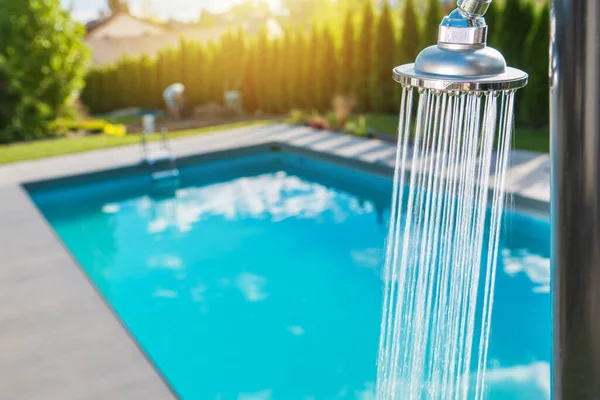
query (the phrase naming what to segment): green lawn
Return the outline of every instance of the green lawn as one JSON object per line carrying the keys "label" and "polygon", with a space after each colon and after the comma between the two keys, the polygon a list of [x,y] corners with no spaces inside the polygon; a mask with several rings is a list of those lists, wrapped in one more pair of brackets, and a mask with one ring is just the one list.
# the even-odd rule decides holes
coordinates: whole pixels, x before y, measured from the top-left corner
{"label": "green lawn", "polygon": [[[92,118],[100,119],[112,124],[121,124],[125,125],[138,124],[142,124],[142,117],[138,115],[116,116],[111,116],[97,115]],[[162,114],[155,117],[155,123],[163,121],[165,117]]]}
{"label": "green lawn", "polygon": [[[0,164],[5,164],[67,154],[138,143],[140,139],[138,134],[131,134],[123,137],[103,135],[98,135],[75,138],[60,138],[4,145],[0,145]],[[534,129],[517,127],[514,138],[514,148],[549,153],[549,134],[547,129]],[[387,115],[369,114],[365,116],[368,128],[377,132],[396,136],[398,121],[398,117],[394,115]],[[267,120],[261,120],[206,127],[198,129],[175,132],[170,133],[170,138],[175,138],[206,133],[239,127],[263,125],[273,121]],[[154,135],[149,140],[158,140],[160,135]],[[357,115],[350,120],[358,120]]]}
{"label": "green lawn", "polygon": [[[514,147],[518,149],[528,150],[546,153],[549,153],[549,133],[548,129],[534,129],[517,126],[515,130],[514,141]],[[365,116],[368,129],[381,133],[392,135],[396,135],[398,127],[398,115],[367,114]],[[354,116],[350,121],[357,121],[359,116]]]}
{"label": "green lawn", "polygon": [[[132,134],[121,137],[105,135],[99,135],[71,138],[60,138],[18,143],[6,145],[0,145],[0,164],[5,164],[48,157],[88,151],[93,150],[139,143],[141,137],[137,134]],[[208,133],[216,131],[241,127],[265,125],[273,121],[265,120],[255,121],[241,122],[216,126],[206,127],[198,129],[174,132],[169,134],[169,138],[175,138]],[[149,139],[153,141],[159,139],[161,135],[153,135]]]}

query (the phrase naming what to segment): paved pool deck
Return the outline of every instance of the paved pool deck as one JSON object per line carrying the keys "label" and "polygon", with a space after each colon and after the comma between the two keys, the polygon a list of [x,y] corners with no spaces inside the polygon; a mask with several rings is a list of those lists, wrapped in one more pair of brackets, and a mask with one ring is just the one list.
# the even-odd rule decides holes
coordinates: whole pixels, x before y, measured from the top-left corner
{"label": "paved pool deck", "polygon": [[[52,230],[30,199],[22,184],[136,165],[140,160],[140,146],[134,145],[8,165],[0,168],[0,296],[0,399],[64,399],[172,399],[177,397],[127,332]],[[172,141],[172,151],[178,157],[206,154],[249,146],[274,143],[301,151],[323,154],[336,159],[378,167],[378,172],[391,175],[395,159],[395,145],[384,141],[366,139],[280,124],[243,128],[184,138]],[[515,150],[512,154],[511,165],[507,177],[506,189],[524,206],[531,205],[545,214],[550,197],[549,155]]]}

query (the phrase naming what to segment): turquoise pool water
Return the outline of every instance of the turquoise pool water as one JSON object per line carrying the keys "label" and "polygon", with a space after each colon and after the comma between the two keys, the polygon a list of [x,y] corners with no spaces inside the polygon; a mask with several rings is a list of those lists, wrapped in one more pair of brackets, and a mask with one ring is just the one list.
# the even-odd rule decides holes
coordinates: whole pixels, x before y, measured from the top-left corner
{"label": "turquoise pool water", "polygon": [[[183,168],[179,186],[153,185],[147,176],[31,191],[32,198],[94,284],[178,395],[185,399],[373,399],[382,301],[381,271],[392,181],[321,162],[284,153],[269,153]],[[517,213],[508,213],[502,236],[492,335],[489,353],[488,386],[490,399],[549,399],[550,369],[549,221]]]}

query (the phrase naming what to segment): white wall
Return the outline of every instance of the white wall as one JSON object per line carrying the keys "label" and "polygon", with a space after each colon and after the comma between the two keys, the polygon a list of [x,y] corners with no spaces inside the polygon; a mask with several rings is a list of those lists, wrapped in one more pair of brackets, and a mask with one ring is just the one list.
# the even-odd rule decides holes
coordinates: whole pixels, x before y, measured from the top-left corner
{"label": "white wall", "polygon": [[154,35],[163,33],[163,30],[150,24],[145,23],[125,14],[119,14],[105,24],[92,31],[87,37],[87,40],[111,38],[122,38],[146,36]]}

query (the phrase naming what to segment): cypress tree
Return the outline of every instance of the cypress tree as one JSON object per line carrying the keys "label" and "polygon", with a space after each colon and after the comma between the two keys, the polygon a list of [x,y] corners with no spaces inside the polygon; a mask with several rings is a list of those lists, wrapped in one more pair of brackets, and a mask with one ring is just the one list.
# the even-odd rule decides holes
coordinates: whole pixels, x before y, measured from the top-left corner
{"label": "cypress tree", "polygon": [[420,50],[420,42],[418,21],[413,2],[413,0],[406,0],[403,15],[403,25],[400,38],[400,49],[399,60],[401,64],[410,63],[414,62]]}
{"label": "cypress tree", "polygon": [[395,84],[392,80],[392,70],[395,66],[395,50],[396,46],[394,32],[394,28],[389,3],[384,2],[377,26],[375,38],[375,53],[379,56],[374,60],[373,69],[373,74],[371,84],[371,96],[373,100],[373,108],[375,112],[382,113],[391,113],[395,112],[395,103],[394,94]]}
{"label": "cypress tree", "polygon": [[501,15],[499,12],[499,5],[497,1],[492,1],[485,15],[485,19],[488,26],[488,31],[487,42],[489,46],[496,48],[497,44],[496,36],[501,22]]}
{"label": "cypress tree", "polygon": [[305,108],[305,92],[307,84],[308,84],[306,72],[306,40],[303,32],[298,30],[295,36],[293,57],[292,58],[293,67],[291,75],[292,90],[291,108]]}
{"label": "cypress tree", "polygon": [[208,82],[209,82],[211,74],[210,63],[210,54],[209,50],[205,45],[201,45],[199,49],[198,63],[196,68],[197,74],[195,78],[195,86],[198,93],[198,104],[202,104],[209,101],[210,93]]}
{"label": "cypress tree", "polygon": [[370,88],[371,76],[372,76],[373,54],[372,44],[373,40],[373,12],[371,0],[365,0],[364,7],[362,13],[362,23],[358,46],[358,53],[355,58],[355,89],[357,105],[359,110],[365,112],[371,111],[372,105]]}
{"label": "cypress tree", "polygon": [[141,78],[144,84],[142,88],[147,88],[148,92],[144,94],[147,99],[144,107],[151,108],[160,108],[160,102],[162,99],[162,93],[159,89],[157,80],[156,65],[156,61],[144,55],[139,59],[142,66]]}
{"label": "cypress tree", "polygon": [[248,51],[244,68],[244,72],[242,86],[242,92],[244,107],[247,112],[255,112],[258,108],[258,103],[256,82],[257,76],[257,66],[256,45],[251,45]]}
{"label": "cypress tree", "polygon": [[180,37],[180,51],[181,61],[180,65],[182,78],[181,82],[186,88],[186,95],[189,107],[194,105],[194,96],[196,92],[194,85],[195,65],[194,61],[195,53],[194,44]]}
{"label": "cypress tree", "polygon": [[306,109],[310,110],[318,108],[318,94],[321,90],[319,86],[320,82],[317,78],[319,74],[318,53],[321,39],[317,26],[313,24],[312,30],[309,42],[309,46],[306,58],[307,61],[305,74],[306,90],[305,92],[306,96]]}
{"label": "cypress tree", "polygon": [[266,52],[263,54],[264,60],[264,68],[262,71],[263,76],[261,80],[261,85],[263,85],[264,94],[263,109],[264,112],[268,113],[272,112],[273,108],[273,99],[274,73],[274,69],[273,67],[275,63],[274,44],[272,40],[267,40]]}
{"label": "cypress tree", "polygon": [[534,22],[534,6],[530,1],[525,2],[521,0],[506,0],[502,13],[501,21],[497,32],[502,34],[495,35],[494,39],[499,50],[504,56],[508,65],[519,68],[525,67],[523,60],[523,47],[527,41],[528,36]]}
{"label": "cypress tree", "polygon": [[271,111],[277,113],[284,111],[284,95],[285,77],[283,72],[284,58],[284,43],[279,39],[271,42],[272,48],[272,57],[271,62],[272,74],[271,91],[272,89],[271,107]]}
{"label": "cypress tree", "polygon": [[341,45],[340,70],[338,75],[340,80],[338,86],[340,94],[347,95],[351,95],[353,90],[353,82],[355,78],[354,72],[355,54],[355,48],[356,44],[355,40],[354,19],[354,15],[351,9],[349,9],[346,15],[344,24],[343,41]]}
{"label": "cypress tree", "polygon": [[209,102],[213,102],[222,103],[223,97],[223,76],[221,68],[220,69],[222,57],[220,46],[216,43],[212,42],[210,46],[211,57],[210,62],[211,79],[207,82],[209,86]]}
{"label": "cypress tree", "polygon": [[317,108],[321,111],[325,111],[330,107],[332,99],[336,91],[336,81],[337,67],[335,49],[331,32],[328,26],[323,28],[319,44],[318,51],[317,98]]}
{"label": "cypress tree", "polygon": [[422,43],[421,47],[424,48],[428,46],[434,45],[437,43],[439,26],[442,20],[443,16],[441,8],[438,0],[429,0],[428,7],[424,22],[423,30]]}
{"label": "cypress tree", "polygon": [[259,33],[258,38],[256,58],[256,78],[255,86],[257,94],[257,104],[258,110],[265,111],[267,101],[268,77],[267,79],[268,44],[267,31],[263,28]]}
{"label": "cypress tree", "polygon": [[288,29],[285,34],[282,52],[283,59],[280,65],[283,83],[282,104],[283,111],[287,112],[291,109],[293,96],[295,95],[294,90],[294,83],[297,78],[295,71],[296,64],[294,59],[295,45],[295,39],[292,34],[292,32]]}
{"label": "cypress tree", "polygon": [[[173,82],[168,82],[168,78],[166,75],[166,59],[164,49],[158,53],[156,61],[156,79],[159,89],[163,90],[168,86]],[[160,108],[165,107],[162,104]]]}
{"label": "cypress tree", "polygon": [[143,68],[141,63],[139,57],[130,61],[131,75],[131,91],[132,97],[131,101],[126,105],[132,104],[136,104],[141,107],[144,107],[147,100],[147,93],[143,93],[144,91],[148,92],[148,89],[143,81],[141,77]]}
{"label": "cypress tree", "polygon": [[529,74],[529,83],[523,90],[523,98],[521,103],[522,109],[521,116],[531,123],[540,126],[547,126],[549,122],[549,79],[548,75],[549,61],[549,24],[550,14],[549,5],[546,3],[539,12],[534,26],[531,33],[528,38],[524,54],[525,69]]}
{"label": "cypress tree", "polygon": [[206,52],[204,46],[200,44],[196,44],[194,48],[194,55],[189,62],[193,62],[193,65],[190,65],[188,73],[192,75],[188,79],[190,80],[192,87],[192,93],[189,94],[194,105],[199,105],[206,102],[205,88],[208,80],[208,73],[206,59]]}
{"label": "cypress tree", "polygon": [[88,107],[91,112],[95,112],[98,108],[99,100],[98,96],[99,90],[99,82],[101,75],[101,71],[95,69],[88,72],[85,78],[86,84],[81,93],[80,98],[83,103]]}

